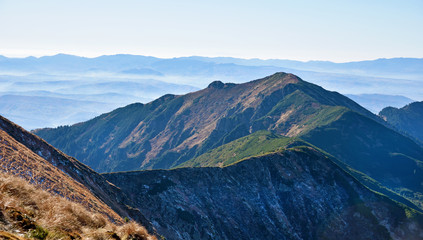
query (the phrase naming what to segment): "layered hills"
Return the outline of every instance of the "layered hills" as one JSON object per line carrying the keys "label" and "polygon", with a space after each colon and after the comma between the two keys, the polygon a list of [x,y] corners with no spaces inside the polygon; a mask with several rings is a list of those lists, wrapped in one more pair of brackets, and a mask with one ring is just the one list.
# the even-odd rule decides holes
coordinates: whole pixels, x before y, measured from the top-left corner
{"label": "layered hills", "polygon": [[260,130],[266,130],[278,135],[289,137],[299,137],[327,152],[347,166],[362,173],[384,186],[407,198],[422,208],[423,178],[423,167],[422,163],[423,149],[410,139],[387,127],[383,120],[341,94],[328,91],[316,85],[304,81],[295,75],[283,73],[278,73],[264,78],[242,84],[223,83],[216,80],[205,89],[184,95],[167,95],[147,104],[132,104],[103,115],[86,122],[58,128],[37,130],[35,133],[63,151],[79,159],[96,170],[102,172],[135,170],[140,169],[174,168],[211,150]]}
{"label": "layered hills", "polygon": [[413,102],[401,108],[389,107],[384,108],[379,114],[381,117],[385,119],[388,123],[392,125],[399,130],[413,137],[419,141],[423,145],[423,102]]}

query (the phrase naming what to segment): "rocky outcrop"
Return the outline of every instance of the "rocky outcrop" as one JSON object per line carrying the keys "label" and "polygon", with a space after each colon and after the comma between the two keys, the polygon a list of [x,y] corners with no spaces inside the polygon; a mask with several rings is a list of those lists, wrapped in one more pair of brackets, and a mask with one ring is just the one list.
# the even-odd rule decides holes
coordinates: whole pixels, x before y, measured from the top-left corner
{"label": "rocky outcrop", "polygon": [[391,239],[420,239],[423,235],[423,224],[422,215],[383,196],[369,190],[335,164],[331,159],[309,147],[299,147],[293,149],[251,158],[223,168],[183,168],[171,170],[157,170],[102,174],[110,181],[120,187],[153,224],[162,235],[169,239]]}

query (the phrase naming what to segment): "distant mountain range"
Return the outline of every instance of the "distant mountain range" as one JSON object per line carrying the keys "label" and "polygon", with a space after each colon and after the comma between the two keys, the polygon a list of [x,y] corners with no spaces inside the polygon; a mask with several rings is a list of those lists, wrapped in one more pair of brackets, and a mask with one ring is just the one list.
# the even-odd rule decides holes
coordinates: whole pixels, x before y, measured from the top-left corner
{"label": "distant mountain range", "polygon": [[[37,97],[58,97],[57,103],[63,102],[62,98],[96,102],[109,105],[109,108],[97,107],[90,103],[80,111],[71,108],[65,104],[56,104],[54,108],[56,112],[76,111],[73,115],[78,117],[61,116],[57,120],[34,109],[32,114],[17,111],[12,115],[5,111],[0,111],[4,115],[9,117],[28,129],[43,127],[53,127],[87,120],[94,115],[98,115],[114,108],[136,102],[146,103],[167,93],[183,94],[206,87],[211,81],[218,80],[228,82],[241,83],[266,76],[281,71],[295,74],[308,81],[343,94],[361,95],[359,103],[375,113],[387,106],[402,106],[404,100],[394,96],[400,95],[410,99],[423,100],[423,94],[415,89],[423,89],[422,59],[398,58],[346,63],[336,63],[321,61],[302,62],[287,60],[270,60],[227,58],[185,57],[169,59],[131,55],[116,55],[87,58],[62,54],[53,56],[20,58],[0,57],[0,96],[8,95],[34,97],[34,103],[39,103]],[[384,94],[388,98],[380,98],[376,101],[368,99],[361,94]],[[17,107],[24,109],[23,104]],[[46,121],[43,126],[40,121]]]}
{"label": "distant mountain range", "polygon": [[[278,73],[264,78],[242,84],[223,83],[219,81],[212,82],[206,89],[184,95],[167,95],[147,104],[132,104],[105,114],[83,123],[52,129],[39,129],[35,133],[66,153],[76,157],[99,172],[126,171],[143,169],[172,168],[184,166],[224,166],[240,159],[227,157],[234,153],[246,157],[280,149],[289,145],[287,140],[272,137],[262,136],[266,141],[262,144],[246,144],[252,148],[232,153],[228,150],[223,151],[226,160],[221,163],[218,159],[219,154],[209,151],[218,151],[220,146],[239,140],[258,131],[264,130],[288,137],[298,137],[332,155],[344,169],[352,174],[370,188],[388,195],[410,206],[416,205],[423,209],[422,193],[423,169],[421,164],[423,153],[423,149],[412,140],[389,128],[386,122],[348,98],[338,93],[328,91],[316,85],[304,81],[295,75],[283,73]],[[242,148],[243,141],[239,141],[231,148],[226,149]],[[205,160],[211,161],[218,160],[213,165],[206,165]],[[211,154],[212,157],[202,157],[202,154]]]}
{"label": "distant mountain range", "polygon": [[388,106],[399,108],[411,103],[415,101],[411,99],[403,96],[396,95],[374,94],[362,94],[356,95],[350,94],[346,94],[346,96],[350,98],[362,106],[366,107],[367,109],[375,114],[377,114],[384,108]]}

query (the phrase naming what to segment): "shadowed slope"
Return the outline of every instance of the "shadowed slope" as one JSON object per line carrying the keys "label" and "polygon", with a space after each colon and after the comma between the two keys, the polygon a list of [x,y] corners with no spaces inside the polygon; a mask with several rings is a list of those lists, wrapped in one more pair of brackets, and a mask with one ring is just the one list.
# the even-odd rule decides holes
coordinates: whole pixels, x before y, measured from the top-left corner
{"label": "shadowed slope", "polygon": [[422,215],[385,197],[370,191],[340,168],[324,155],[308,147],[298,147],[286,151],[250,158],[224,168],[181,168],[170,170],[154,170],[103,174],[108,180],[121,187],[155,225],[160,233],[169,239],[321,239],[419,239],[423,233],[423,222]]}

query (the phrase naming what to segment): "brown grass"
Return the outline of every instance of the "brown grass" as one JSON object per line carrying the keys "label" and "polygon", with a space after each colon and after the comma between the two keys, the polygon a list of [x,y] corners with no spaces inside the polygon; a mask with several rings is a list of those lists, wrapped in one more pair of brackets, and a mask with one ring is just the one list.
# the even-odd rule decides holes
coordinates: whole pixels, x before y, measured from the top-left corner
{"label": "brown grass", "polygon": [[[24,180],[13,176],[7,176],[3,173],[0,173],[0,215],[3,215],[5,220],[0,222],[0,231],[2,228],[10,232],[18,231],[22,235],[29,237],[35,226],[39,226],[48,231],[47,239],[71,239],[75,238],[86,239],[157,239],[148,234],[145,228],[134,222],[130,222],[122,225],[118,225],[112,222],[107,218],[100,214],[88,211],[81,205],[67,200],[58,196],[54,196],[47,192],[28,183]],[[23,225],[24,220],[31,224]]]}
{"label": "brown grass", "polygon": [[94,212],[100,213],[114,220],[123,222],[120,216],[119,216],[108,206],[94,195],[92,193],[89,189],[69,176],[53,165],[33,152],[25,146],[14,139],[1,129],[0,132],[0,172],[4,172],[9,175],[18,176],[35,185],[39,186],[43,189],[55,195],[57,195],[83,205],[86,209],[90,209]]}

